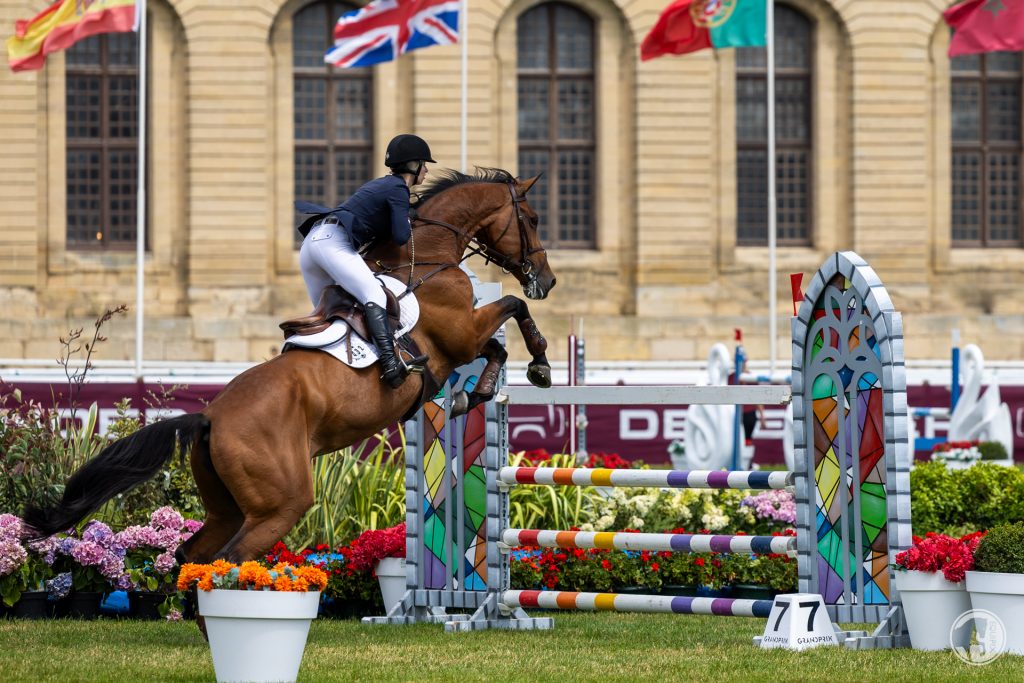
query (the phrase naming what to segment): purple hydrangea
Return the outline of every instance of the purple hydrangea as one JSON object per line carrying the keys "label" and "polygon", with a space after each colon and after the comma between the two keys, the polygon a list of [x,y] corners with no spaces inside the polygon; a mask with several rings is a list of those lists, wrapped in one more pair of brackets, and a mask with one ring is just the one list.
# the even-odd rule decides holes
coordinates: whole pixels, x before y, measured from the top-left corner
{"label": "purple hydrangea", "polygon": [[168,551],[157,556],[154,562],[154,569],[159,574],[167,574],[173,569],[176,564],[174,553],[170,551]]}
{"label": "purple hydrangea", "polygon": [[793,494],[786,490],[769,490],[745,498],[740,505],[753,508],[755,515],[759,518],[789,524],[796,523],[796,506]]}
{"label": "purple hydrangea", "polygon": [[73,584],[72,577],[70,572],[65,572],[58,575],[54,578],[46,582],[46,588],[50,596],[55,599],[61,599],[65,597],[69,594]]}
{"label": "purple hydrangea", "polygon": [[18,540],[12,539],[0,539],[0,577],[8,575],[21,568],[27,560],[28,555],[26,550]]}
{"label": "purple hydrangea", "polygon": [[28,542],[28,549],[41,556],[48,566],[52,566],[56,558],[57,553],[60,547],[59,540],[56,536],[51,536],[44,539]]}
{"label": "purple hydrangea", "polygon": [[183,616],[180,610],[171,607],[166,616],[166,620],[171,621],[181,621]]}
{"label": "purple hydrangea", "polygon": [[186,525],[182,515],[169,506],[164,506],[154,511],[151,516],[150,521],[150,525],[158,530],[164,529],[169,530],[173,530],[176,534]]}
{"label": "purple hydrangea", "polygon": [[149,526],[140,526],[136,525],[127,528],[118,533],[115,537],[117,542],[128,550],[144,547],[158,547],[158,539],[156,530]]}
{"label": "purple hydrangea", "polygon": [[94,542],[103,547],[109,547],[114,535],[109,526],[101,522],[93,520],[84,528],[82,535],[82,540],[88,542]]}
{"label": "purple hydrangea", "polygon": [[20,540],[24,534],[24,523],[20,518],[13,514],[5,513],[0,515],[0,540]]}
{"label": "purple hydrangea", "polygon": [[184,521],[184,528],[190,535],[195,533],[204,526],[202,521],[189,519]]}

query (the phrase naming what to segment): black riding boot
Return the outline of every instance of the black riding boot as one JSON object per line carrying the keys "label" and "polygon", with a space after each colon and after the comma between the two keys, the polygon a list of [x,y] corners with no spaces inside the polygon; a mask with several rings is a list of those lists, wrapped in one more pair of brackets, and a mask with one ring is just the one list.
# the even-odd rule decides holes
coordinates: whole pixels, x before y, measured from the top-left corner
{"label": "black riding boot", "polygon": [[388,383],[392,388],[398,388],[405,380],[407,373],[403,365],[395,353],[395,342],[389,319],[386,310],[371,302],[367,302],[364,307],[365,316],[370,337],[378,350],[382,373],[382,379]]}

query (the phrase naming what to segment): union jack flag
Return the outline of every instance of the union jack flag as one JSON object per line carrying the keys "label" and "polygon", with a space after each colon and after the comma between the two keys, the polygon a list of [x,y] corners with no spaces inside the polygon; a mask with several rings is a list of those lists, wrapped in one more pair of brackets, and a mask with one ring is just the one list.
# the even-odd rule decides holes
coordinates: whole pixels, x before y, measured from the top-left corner
{"label": "union jack flag", "polygon": [[392,60],[398,56],[419,48],[457,43],[460,0],[376,0],[362,8],[342,15],[334,28],[335,45],[325,54],[325,62],[338,67],[363,67]]}

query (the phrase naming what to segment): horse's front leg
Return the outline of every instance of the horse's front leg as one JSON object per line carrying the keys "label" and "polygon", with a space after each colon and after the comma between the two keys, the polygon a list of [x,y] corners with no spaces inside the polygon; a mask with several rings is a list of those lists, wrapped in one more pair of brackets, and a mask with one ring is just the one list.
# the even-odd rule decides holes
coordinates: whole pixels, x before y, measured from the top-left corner
{"label": "horse's front leg", "polygon": [[514,296],[508,295],[491,304],[475,310],[474,318],[477,334],[478,348],[482,349],[500,326],[512,317],[517,321],[528,351],[532,357],[527,369],[527,377],[534,386],[548,389],[551,385],[551,372],[549,363],[546,357],[547,342],[540,332],[531,316],[526,302]]}

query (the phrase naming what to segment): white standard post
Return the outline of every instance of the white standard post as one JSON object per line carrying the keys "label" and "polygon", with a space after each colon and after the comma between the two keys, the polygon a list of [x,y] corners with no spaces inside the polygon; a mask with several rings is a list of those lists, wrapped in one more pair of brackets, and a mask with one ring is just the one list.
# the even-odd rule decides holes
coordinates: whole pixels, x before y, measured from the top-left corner
{"label": "white standard post", "polygon": [[465,174],[468,165],[467,152],[468,84],[468,37],[469,32],[468,17],[468,0],[462,0],[459,32],[461,47],[461,106],[460,137],[460,168]]}
{"label": "white standard post", "polygon": [[137,190],[136,261],[136,333],[135,356],[135,381],[142,381],[143,376],[144,330],[144,305],[145,283],[144,278],[147,204],[146,199],[146,172],[147,160],[146,149],[148,51],[146,5],[145,0],[136,2],[139,60],[138,115]]}
{"label": "white standard post", "polygon": [[768,227],[769,281],[768,293],[769,303],[769,378],[774,376],[777,353],[776,326],[776,243],[777,221],[776,176],[775,86],[774,60],[774,33],[773,0],[767,0],[766,15],[767,96],[768,180]]}

